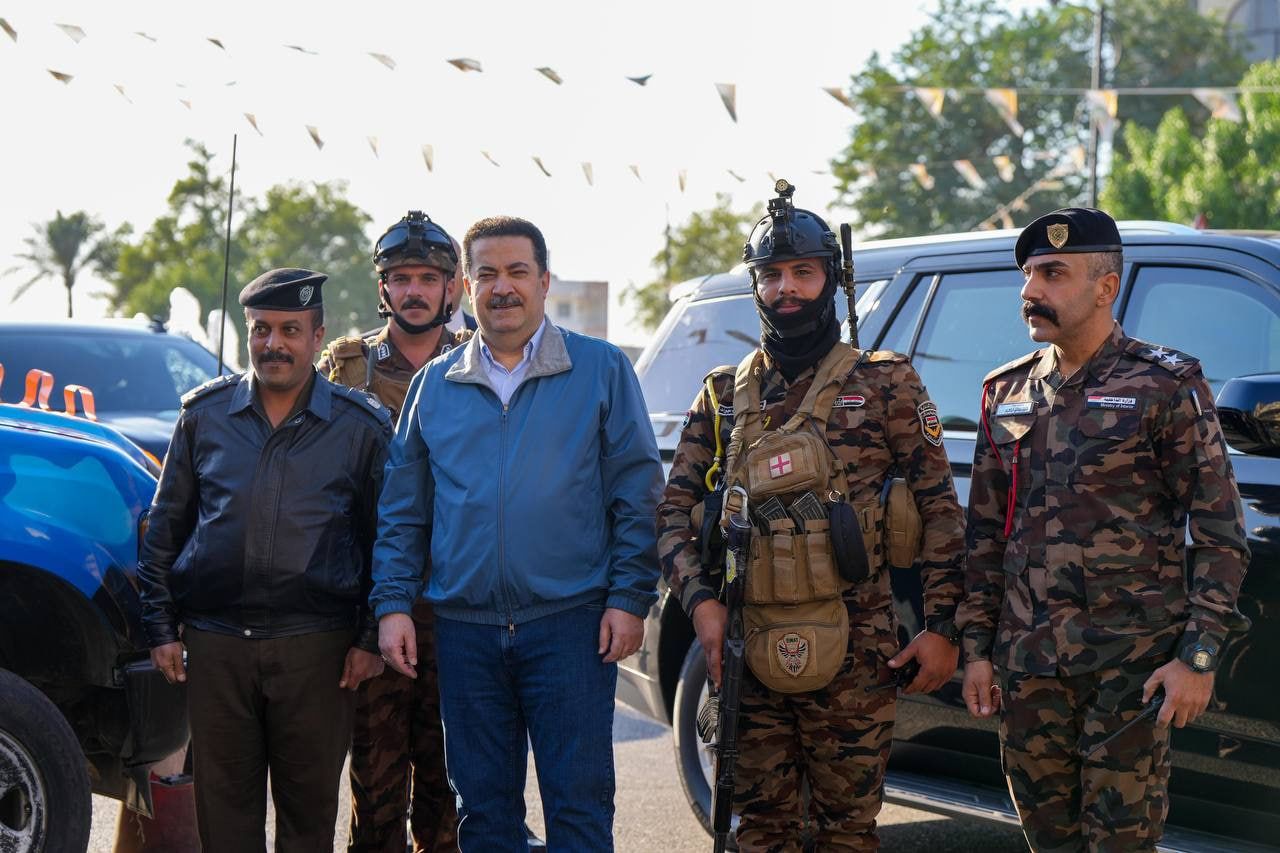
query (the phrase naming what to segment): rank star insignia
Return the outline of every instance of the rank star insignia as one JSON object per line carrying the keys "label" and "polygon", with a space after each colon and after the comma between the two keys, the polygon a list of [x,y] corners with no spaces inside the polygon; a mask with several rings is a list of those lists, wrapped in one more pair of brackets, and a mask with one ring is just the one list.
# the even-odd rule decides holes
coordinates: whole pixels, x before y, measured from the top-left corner
{"label": "rank star insignia", "polygon": [[299,299],[300,305],[305,306],[308,304],[314,292],[314,285],[306,285],[299,288]]}
{"label": "rank star insignia", "polygon": [[809,646],[805,638],[793,632],[788,632],[776,642],[775,650],[779,663],[783,670],[793,677],[798,677],[806,668],[809,657]]}
{"label": "rank star insignia", "polygon": [[1067,242],[1069,238],[1069,231],[1067,223],[1058,223],[1048,225],[1046,231],[1048,240],[1053,247],[1059,249],[1063,247]]}
{"label": "rank star insignia", "polygon": [[1170,352],[1167,356],[1163,357],[1161,360],[1170,366],[1174,366],[1181,363],[1183,361],[1178,357],[1177,353]]}
{"label": "rank star insignia", "polygon": [[922,427],[922,432],[927,441],[936,446],[941,446],[943,435],[943,428],[937,413],[936,405],[930,400],[920,404],[918,408],[918,414]]}
{"label": "rank star insignia", "polygon": [[1148,356],[1157,360],[1164,360],[1170,353],[1162,347],[1155,347],[1148,351]]}

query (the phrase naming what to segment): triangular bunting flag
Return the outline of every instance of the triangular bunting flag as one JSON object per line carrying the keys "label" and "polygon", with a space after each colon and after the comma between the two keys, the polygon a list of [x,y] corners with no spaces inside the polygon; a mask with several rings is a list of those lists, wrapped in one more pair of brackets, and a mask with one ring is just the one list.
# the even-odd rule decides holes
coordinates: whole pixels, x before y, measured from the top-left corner
{"label": "triangular bunting flag", "polygon": [[593,168],[591,162],[582,162],[581,165],[586,181],[589,186],[594,186]]}
{"label": "triangular bunting flag", "polygon": [[75,25],[65,24],[55,24],[60,29],[77,44],[85,37],[86,33],[81,27]]}
{"label": "triangular bunting flag", "polygon": [[191,100],[187,99],[179,99],[179,102],[186,107],[189,111],[193,109],[193,104]]}
{"label": "triangular bunting flag", "polygon": [[306,128],[317,148],[317,150],[322,150],[324,146],[324,143],[320,136],[318,129],[314,126],[307,125]]}
{"label": "triangular bunting flag", "polygon": [[978,172],[970,160],[964,159],[953,161],[953,166],[962,177],[973,189],[981,191],[987,188],[986,182]]}
{"label": "triangular bunting flag", "polygon": [[717,83],[716,88],[725,107],[733,121],[737,123],[736,106],[736,85],[731,83]]}
{"label": "triangular bunting flag", "polygon": [[375,158],[379,158],[379,142],[377,136],[367,136],[366,140],[373,153]]}
{"label": "triangular bunting flag", "polygon": [[158,40],[156,38],[143,31],[134,31],[134,34],[147,40],[154,43]]}
{"label": "triangular bunting flag", "polygon": [[318,55],[317,51],[310,50],[300,45],[285,45],[286,48],[308,55]]}
{"label": "triangular bunting flag", "polygon": [[736,179],[740,183],[745,182],[745,178],[733,170],[731,169],[727,169],[728,174],[732,177]]}
{"label": "triangular bunting flag", "polygon": [[846,107],[852,109],[853,105],[852,102],[844,90],[838,87],[824,87],[822,90]]}
{"label": "triangular bunting flag", "polygon": [[217,38],[207,37],[207,41],[220,49],[224,51],[226,50],[224,45],[222,41]]}
{"label": "triangular bunting flag", "polygon": [[50,69],[47,69],[48,73],[61,83],[68,84],[73,80],[73,75],[68,74]]}
{"label": "triangular bunting flag", "polygon": [[1198,88],[1191,90],[1194,97],[1211,112],[1211,117],[1237,123],[1240,123],[1243,119],[1236,97],[1232,94],[1221,89],[1205,88]]}
{"label": "triangular bunting flag", "polygon": [[532,159],[537,168],[547,177],[553,177],[544,164],[540,157],[535,155]]}
{"label": "triangular bunting flag", "polygon": [[480,62],[474,59],[466,58],[456,58],[447,60],[448,63],[461,71],[466,72],[470,71],[479,72],[483,70]]}
{"label": "triangular bunting flag", "polygon": [[133,103],[126,93],[124,86],[120,84],[113,84],[114,87],[119,94],[129,103]]}
{"label": "triangular bunting flag", "polygon": [[646,75],[635,77],[628,76],[626,79],[640,86],[645,86],[653,74],[646,74]]}
{"label": "triangular bunting flag", "polygon": [[930,87],[917,87],[912,89],[913,94],[934,118],[940,118],[945,103],[946,93],[945,89]]}
{"label": "triangular bunting flag", "polygon": [[260,136],[264,136],[258,125],[254,114],[246,112],[247,113],[242,113],[248,122],[258,134]]}
{"label": "triangular bunting flag", "polygon": [[627,166],[638,181],[643,182],[638,165],[634,164]]}
{"label": "triangular bunting flag", "polygon": [[687,178],[687,170],[681,169],[678,173],[678,183],[680,191],[684,192],[686,188]]}
{"label": "triangular bunting flag", "polygon": [[4,18],[0,18],[0,30],[3,30],[10,38],[13,42],[17,43],[17,32]]}
{"label": "triangular bunting flag", "polygon": [[491,155],[488,151],[482,150],[480,152],[484,158],[494,166],[496,167],[500,167],[500,165]]}
{"label": "triangular bunting flag", "polygon": [[922,188],[928,191],[934,189],[935,184],[935,180],[929,173],[925,164],[919,163],[909,164],[908,168]]}
{"label": "triangular bunting flag", "polygon": [[432,145],[428,144],[421,145],[422,154],[426,167],[429,172],[433,172],[434,162],[434,150]]}
{"label": "triangular bunting flag", "polygon": [[383,65],[390,70],[396,70],[396,63],[394,59],[387,55],[381,53],[369,52],[368,55],[376,61]]}
{"label": "triangular bunting flag", "polygon": [[535,70],[537,71],[555,84],[561,85],[564,81],[556,71],[549,67],[540,67]]}
{"label": "triangular bunting flag", "polygon": [[1007,183],[1013,180],[1015,172],[1014,165],[1011,158],[1007,155],[998,155],[993,158],[993,164],[996,166],[998,174],[1002,181]]}
{"label": "triangular bunting flag", "polygon": [[1018,107],[1018,94],[1015,89],[1007,88],[987,89],[984,94],[986,99],[996,110],[1014,135],[1021,137],[1025,134],[1025,130],[1017,119]]}

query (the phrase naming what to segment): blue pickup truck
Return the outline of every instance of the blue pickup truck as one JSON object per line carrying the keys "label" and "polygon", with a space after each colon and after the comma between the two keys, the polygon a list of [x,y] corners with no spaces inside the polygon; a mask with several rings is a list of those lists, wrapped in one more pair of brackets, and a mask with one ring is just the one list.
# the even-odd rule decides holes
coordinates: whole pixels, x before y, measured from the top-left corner
{"label": "blue pickup truck", "polygon": [[120,799],[150,815],[149,766],[186,745],[188,737],[184,691],[168,684],[151,665],[141,627],[136,575],[139,543],[160,470],[153,458],[113,428],[85,418],[28,406],[0,403],[0,850],[20,852],[85,850],[90,831],[91,791]]}
{"label": "blue pickup truck", "polygon": [[[1242,496],[1252,557],[1238,606],[1253,628],[1232,640],[1225,653],[1210,710],[1193,726],[1175,732],[1170,817],[1162,850],[1233,852],[1280,849],[1280,708],[1272,663],[1280,654],[1280,433],[1280,402],[1280,232],[1231,233],[1200,231],[1171,223],[1121,222],[1125,262],[1115,313],[1128,335],[1165,344],[1198,356],[1218,400]],[[860,344],[909,354],[938,407],[959,499],[967,503],[982,378],[989,370],[1035,348],[1018,313],[1022,276],[1013,263],[1014,230],[868,242],[855,250]],[[1017,823],[999,766],[995,722],[972,720],[961,702],[959,674],[934,695],[903,697],[899,704],[885,792],[887,800],[954,815]],[[636,365],[660,450],[670,465],[684,416],[706,372],[718,365],[735,364],[758,342],[759,325],[746,272],[739,269],[686,283],[675,291],[675,303]],[[650,614],[642,650],[621,665],[618,698],[673,728],[678,770],[691,807],[705,826],[710,802],[709,757],[695,733],[695,715],[705,687],[705,664],[684,611],[664,586]],[[893,586],[900,624],[913,634],[922,624],[919,574],[894,569]]]}

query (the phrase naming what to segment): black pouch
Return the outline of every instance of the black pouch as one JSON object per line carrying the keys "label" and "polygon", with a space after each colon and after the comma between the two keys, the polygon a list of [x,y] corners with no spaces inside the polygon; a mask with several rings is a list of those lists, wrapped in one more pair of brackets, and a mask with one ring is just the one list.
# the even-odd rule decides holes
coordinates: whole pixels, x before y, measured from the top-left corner
{"label": "black pouch", "polygon": [[870,570],[867,552],[858,518],[852,506],[846,500],[829,504],[828,513],[833,554],[839,574],[844,581],[851,583],[859,583],[867,578]]}
{"label": "black pouch", "polygon": [[725,542],[720,522],[722,513],[724,492],[719,488],[706,495],[703,501],[702,516],[698,534],[701,565],[714,575],[718,575],[723,565]]}

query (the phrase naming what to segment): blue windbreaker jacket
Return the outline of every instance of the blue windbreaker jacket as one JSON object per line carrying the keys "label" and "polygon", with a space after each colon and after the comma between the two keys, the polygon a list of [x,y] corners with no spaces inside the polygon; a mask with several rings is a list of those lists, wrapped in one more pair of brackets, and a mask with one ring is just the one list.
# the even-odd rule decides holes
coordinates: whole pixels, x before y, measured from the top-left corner
{"label": "blue windbreaker jacket", "polygon": [[389,454],[380,501],[371,600],[376,616],[409,611],[426,582],[426,596],[439,616],[471,622],[512,626],[594,600],[642,617],[656,599],[657,563],[655,511],[662,487],[661,463],[638,381],[624,353],[607,342],[559,329],[548,322],[524,380],[504,408],[485,373],[479,338],[429,363],[414,379]]}

